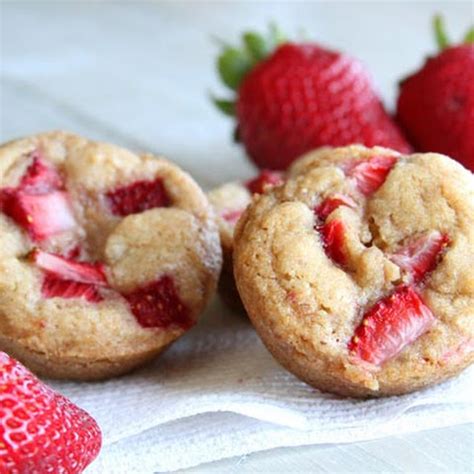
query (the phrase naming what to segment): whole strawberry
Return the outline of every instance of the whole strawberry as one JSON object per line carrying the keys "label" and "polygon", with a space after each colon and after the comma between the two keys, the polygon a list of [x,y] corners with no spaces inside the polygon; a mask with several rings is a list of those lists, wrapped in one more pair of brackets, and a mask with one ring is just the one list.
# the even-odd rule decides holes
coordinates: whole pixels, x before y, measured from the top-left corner
{"label": "whole strawberry", "polygon": [[0,473],[21,474],[32,474],[55,473],[73,474],[82,472],[98,455],[101,445],[101,432],[95,421],[84,411],[64,397],[45,385],[23,366],[3,352],[0,352]]}
{"label": "whole strawberry", "polygon": [[286,169],[291,162],[305,152],[324,145],[338,146],[357,143],[369,146],[379,145],[406,152],[411,148],[398,128],[387,113],[374,89],[369,74],[360,62],[339,52],[332,51],[312,43],[289,43],[273,26],[268,39],[256,33],[243,34],[243,45],[241,49],[225,46],[218,60],[218,68],[222,81],[237,94],[234,100],[215,100],[216,105],[227,114],[236,116],[237,122],[237,138],[243,143],[250,158],[261,168]]}
{"label": "whole strawberry", "polygon": [[443,153],[457,160],[473,172],[474,170],[474,28],[469,31],[461,45],[450,46],[444,31],[441,17],[435,17],[435,33],[441,52],[436,56],[429,58],[420,70],[401,82],[397,108],[398,119],[415,146],[422,151],[430,151]]}

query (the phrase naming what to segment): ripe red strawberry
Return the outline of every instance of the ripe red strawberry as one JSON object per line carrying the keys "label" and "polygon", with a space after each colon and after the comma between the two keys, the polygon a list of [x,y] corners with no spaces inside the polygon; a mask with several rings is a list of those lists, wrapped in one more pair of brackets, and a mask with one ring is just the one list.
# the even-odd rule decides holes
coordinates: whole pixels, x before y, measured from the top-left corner
{"label": "ripe red strawberry", "polygon": [[0,352],[0,473],[22,474],[33,473],[60,473],[79,474],[98,456],[102,442],[100,429],[93,418],[66,398],[45,385],[23,366],[3,352]]}
{"label": "ripe red strawberry", "polygon": [[326,145],[339,146],[357,143],[369,146],[380,145],[405,152],[411,149],[401,132],[386,111],[374,89],[370,76],[360,62],[339,52],[332,51],[312,43],[289,43],[273,28],[269,39],[255,33],[248,33],[243,35],[243,49],[225,46],[218,60],[218,69],[224,84],[237,93],[234,100],[215,100],[216,105],[225,113],[236,116],[237,122],[237,137],[243,143],[250,158],[261,168],[285,170],[294,159],[309,150]]}
{"label": "ripe red strawberry", "polygon": [[27,231],[32,240],[41,241],[51,236],[71,229],[76,225],[67,194],[64,190],[63,182],[55,169],[48,163],[42,159],[38,153],[33,153],[33,160],[17,188],[8,188],[0,189],[0,211],[10,217],[21,227]]}
{"label": "ripe red strawberry", "polygon": [[336,209],[341,206],[346,206],[354,209],[357,205],[350,197],[340,194],[334,194],[334,195],[326,199],[318,205],[315,209],[315,213],[319,219],[323,221]]}
{"label": "ripe red strawberry", "polygon": [[474,172],[474,28],[471,29],[464,39],[464,43],[456,46],[450,46],[444,32],[441,17],[436,17],[435,22],[436,35],[441,52],[437,55],[428,59],[421,69],[401,82],[397,108],[398,119],[417,148],[423,151],[441,152],[459,161],[467,168]]}
{"label": "ripe red strawberry", "polygon": [[430,309],[426,306],[421,298],[411,287],[404,286],[399,288],[391,295],[380,300],[366,312],[361,323],[355,331],[355,333],[348,346],[349,350],[353,356],[362,360],[376,365],[380,365],[399,354],[405,347],[413,342],[430,328],[436,319]]}
{"label": "ripe red strawberry", "polygon": [[410,275],[414,282],[419,282],[428,273],[434,270],[446,246],[449,244],[450,240],[448,236],[437,231],[433,231],[427,235],[424,235],[414,240],[391,256],[391,260],[403,269]]}
{"label": "ripe red strawberry", "polygon": [[248,190],[252,193],[260,194],[264,193],[265,189],[270,186],[274,186],[283,183],[283,177],[282,173],[277,172],[273,172],[269,170],[262,170],[260,174],[254,178],[246,182],[245,184]]}
{"label": "ripe red strawberry", "polygon": [[367,160],[356,162],[351,162],[346,165],[344,170],[347,176],[354,179],[360,192],[367,196],[373,193],[384,183],[387,176],[398,159],[394,156],[375,156]]}
{"label": "ripe red strawberry", "polygon": [[132,312],[141,326],[147,328],[167,328],[173,326],[180,327],[184,329],[188,329],[193,326],[194,322],[191,317],[190,309],[181,301],[173,279],[169,275],[165,275],[157,280],[145,286],[123,295],[129,303]]}
{"label": "ripe red strawberry", "polygon": [[315,228],[320,232],[323,243],[323,246],[327,255],[335,262],[341,265],[345,265],[346,261],[346,256],[344,252],[345,231],[345,227],[342,221],[335,219],[329,222]]}
{"label": "ripe red strawberry", "polygon": [[120,216],[126,216],[131,214],[138,213],[157,207],[165,207],[170,205],[170,201],[164,185],[162,179],[158,178],[152,181],[137,181],[127,186],[121,187],[106,193],[108,203],[113,214]]}
{"label": "ripe red strawberry", "polygon": [[98,302],[103,300],[97,288],[108,286],[103,264],[99,263],[79,262],[72,259],[49,253],[36,249],[30,253],[29,257],[31,261],[45,272],[42,287],[42,293],[44,297],[49,298],[55,297],[70,298],[84,298],[91,302]]}

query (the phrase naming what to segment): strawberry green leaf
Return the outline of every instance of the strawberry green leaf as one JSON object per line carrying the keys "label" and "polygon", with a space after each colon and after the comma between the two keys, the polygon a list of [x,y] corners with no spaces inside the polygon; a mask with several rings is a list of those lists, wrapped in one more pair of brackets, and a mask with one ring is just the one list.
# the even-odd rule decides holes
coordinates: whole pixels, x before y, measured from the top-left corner
{"label": "strawberry green leaf", "polygon": [[243,34],[243,42],[248,52],[254,61],[254,62],[258,62],[266,57],[269,51],[269,46],[267,42],[262,35],[254,32],[247,32]]}
{"label": "strawberry green leaf", "polygon": [[220,111],[226,115],[231,116],[235,116],[235,101],[231,100],[223,99],[219,99],[215,97],[211,96],[211,99],[215,105]]}
{"label": "strawberry green leaf", "polygon": [[471,27],[466,34],[463,39],[463,43],[474,43],[474,27]]}
{"label": "strawberry green leaf", "polygon": [[226,86],[233,90],[237,90],[244,76],[252,68],[252,61],[247,52],[231,47],[226,47],[218,58],[217,65],[220,77]]}
{"label": "strawberry green leaf", "polygon": [[433,20],[433,26],[435,35],[435,39],[437,43],[439,50],[442,50],[450,46],[451,43],[446,33],[444,25],[444,21],[441,15],[436,15]]}

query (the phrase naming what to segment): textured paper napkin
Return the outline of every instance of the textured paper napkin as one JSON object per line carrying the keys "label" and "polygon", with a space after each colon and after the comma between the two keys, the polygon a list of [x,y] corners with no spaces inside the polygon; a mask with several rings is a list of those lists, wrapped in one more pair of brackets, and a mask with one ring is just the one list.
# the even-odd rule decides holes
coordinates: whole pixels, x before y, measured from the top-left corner
{"label": "textured paper napkin", "polygon": [[263,347],[249,322],[242,316],[232,314],[216,299],[201,323],[174,345],[153,364],[127,376],[100,383],[76,383],[54,382],[54,386],[92,414],[103,429],[104,444],[100,457],[88,468],[87,473],[149,473],[181,469],[224,458],[277,447],[357,441],[474,421],[473,402],[474,370],[468,370],[459,377],[439,386],[406,396],[364,401],[345,399],[321,393],[301,382],[281,368]]}

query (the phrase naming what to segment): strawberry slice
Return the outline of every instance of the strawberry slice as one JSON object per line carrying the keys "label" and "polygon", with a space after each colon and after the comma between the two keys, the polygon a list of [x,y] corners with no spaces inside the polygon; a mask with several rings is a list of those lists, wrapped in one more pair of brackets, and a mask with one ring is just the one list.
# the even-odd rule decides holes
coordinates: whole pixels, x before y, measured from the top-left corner
{"label": "strawberry slice", "polygon": [[107,286],[107,280],[105,275],[104,266],[102,263],[79,262],[54,254],[35,249],[29,255],[30,259],[40,268],[52,276],[58,279],[101,286]]}
{"label": "strawberry slice", "polygon": [[16,222],[21,227],[26,230],[33,241],[41,241],[49,237],[71,229],[76,225],[68,198],[66,193],[62,191],[53,191],[47,194],[31,194],[21,191],[9,189],[0,191],[0,210]]}
{"label": "strawberry slice", "polygon": [[396,156],[375,156],[367,160],[352,162],[350,162],[344,166],[344,171],[347,176],[354,179],[357,187],[361,193],[367,196],[375,192],[385,181],[387,176],[397,161]]}
{"label": "strawberry slice", "polygon": [[114,215],[121,216],[126,216],[131,214],[140,213],[146,210],[158,207],[168,207],[171,203],[161,177],[151,181],[144,180],[135,182],[130,185],[115,189],[106,193],[106,196],[110,210]]}
{"label": "strawberry slice", "polygon": [[244,211],[245,210],[227,210],[221,213],[221,217],[228,222],[233,225],[235,225]]}
{"label": "strawberry slice", "polygon": [[427,235],[424,235],[413,240],[389,258],[409,274],[414,282],[420,282],[426,274],[432,272],[436,267],[446,248],[449,244],[450,240],[448,236],[437,231],[433,231]]}
{"label": "strawberry slice", "polygon": [[245,185],[251,193],[263,194],[267,187],[278,185],[283,183],[283,173],[267,170],[263,170],[258,176],[246,182]]}
{"label": "strawberry slice", "polygon": [[357,204],[348,196],[340,194],[335,194],[328,198],[327,198],[318,205],[315,209],[315,213],[319,219],[323,221],[336,209],[341,206],[346,206],[352,208],[356,208]]}
{"label": "strawberry slice", "polygon": [[164,275],[159,279],[143,287],[137,289],[130,293],[123,295],[129,303],[132,312],[140,325],[146,328],[167,328],[173,326],[181,327],[183,329],[188,329],[195,324],[191,317],[191,312],[181,300],[179,296],[173,279],[169,275]]}
{"label": "strawberry slice", "polygon": [[429,329],[435,321],[435,317],[412,287],[404,286],[399,288],[391,295],[380,300],[366,312],[361,323],[355,331],[355,333],[348,346],[350,353],[357,358],[375,365],[380,365],[399,354],[405,347],[413,342]]}
{"label": "strawberry slice", "polygon": [[0,351],[0,474],[26,474],[55,473],[80,474],[97,456],[101,448],[102,438],[99,426],[90,415],[63,396],[44,384],[21,364]]}
{"label": "strawberry slice", "polygon": [[30,193],[39,194],[44,194],[50,191],[64,188],[63,187],[63,182],[57,171],[48,163],[42,158],[39,152],[36,152],[32,154],[33,161],[27,170],[21,181],[19,188]]}
{"label": "strawberry slice", "polygon": [[42,284],[41,292],[44,297],[49,298],[58,297],[67,299],[76,298],[84,298],[90,302],[95,303],[103,301],[103,297],[100,294],[96,286],[92,284],[84,283],[68,280],[63,280],[48,274],[46,274]]}

